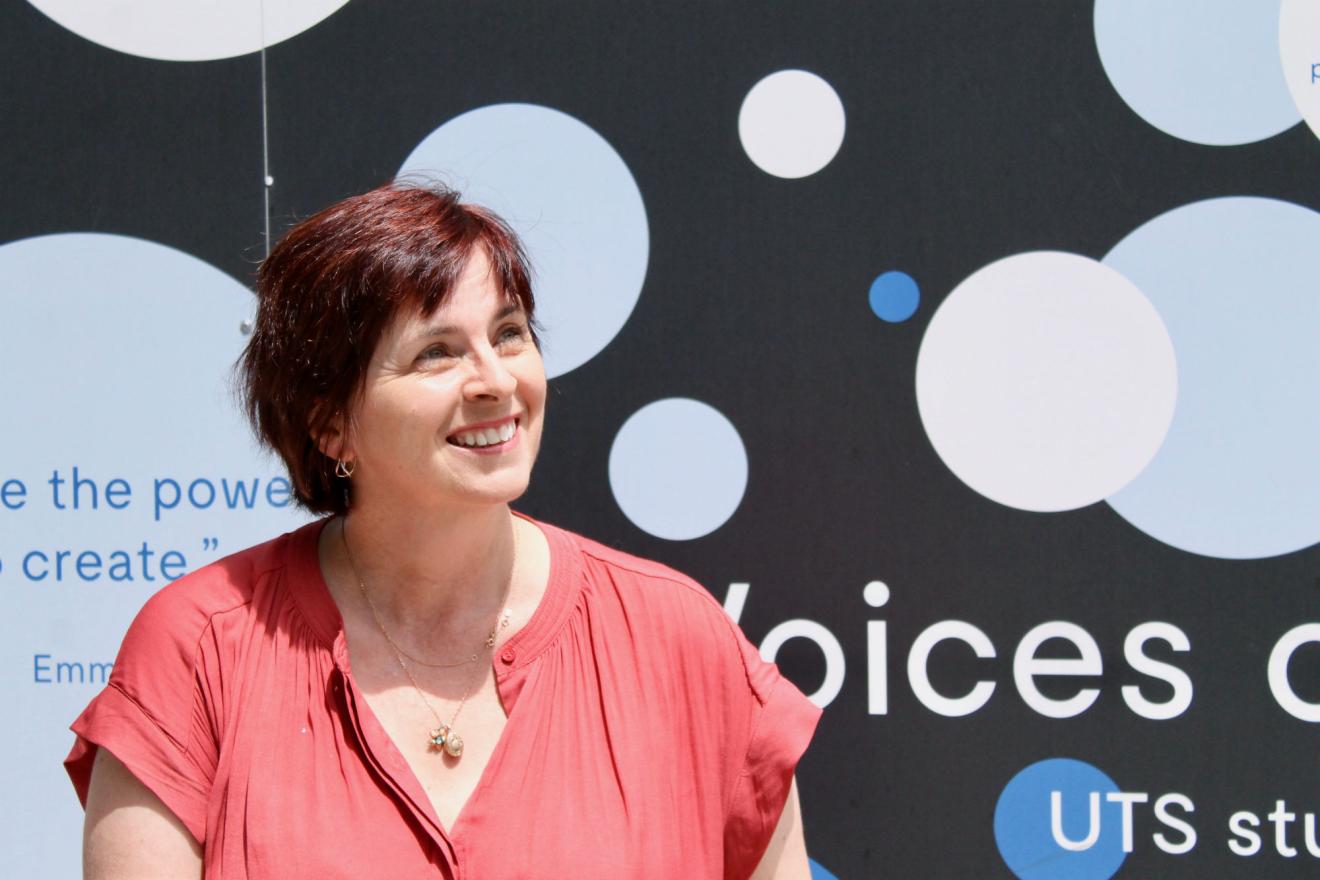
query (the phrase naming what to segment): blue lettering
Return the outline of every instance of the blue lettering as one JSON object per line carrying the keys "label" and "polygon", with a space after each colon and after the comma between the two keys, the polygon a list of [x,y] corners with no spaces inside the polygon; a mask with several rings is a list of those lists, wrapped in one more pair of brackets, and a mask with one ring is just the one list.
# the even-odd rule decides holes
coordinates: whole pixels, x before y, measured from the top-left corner
{"label": "blue lettering", "polygon": [[266,496],[268,504],[273,507],[286,507],[290,503],[291,491],[291,486],[288,480],[282,477],[276,477],[268,481],[266,489]]}
{"label": "blue lettering", "polygon": [[[114,509],[121,510],[127,507],[130,501],[131,493],[131,488],[127,482],[119,477],[109,481],[105,488],[105,498],[107,505]],[[122,496],[122,502],[118,501]]]}
{"label": "blue lettering", "polygon": [[51,683],[52,679],[49,676],[50,668],[49,663],[44,661],[49,661],[52,656],[48,654],[34,654],[34,683]]}
{"label": "blue lettering", "polygon": [[161,553],[144,540],[135,551],[118,549],[104,553],[90,549],[78,551],[66,549],[30,550],[23,556],[21,568],[28,580],[38,582],[50,579],[56,582],[79,579],[85,582],[94,582],[105,576],[116,582],[129,582],[139,579],[149,582],[157,581],[154,572],[158,571],[168,580],[176,579],[185,573],[188,565],[186,557],[181,551],[172,550]]}
{"label": "blue lettering", "polygon": [[115,550],[110,555],[111,564],[108,575],[111,580],[117,582],[132,581],[132,563],[129,554],[122,550]]}
{"label": "blue lettering", "polygon": [[91,494],[91,506],[93,510],[98,509],[98,488],[94,480],[80,477],[78,468],[75,464],[72,469],[72,506],[75,510],[80,508],[80,494],[84,488]]}
{"label": "blue lettering", "polygon": [[[197,509],[205,509],[210,507],[214,503],[216,496],[215,486],[208,480],[204,478],[197,478],[188,486],[188,498],[193,507]],[[209,493],[204,503],[198,500],[196,492],[199,486],[204,487]]]}
{"label": "blue lettering", "polygon": [[52,503],[55,508],[61,510],[65,509],[65,505],[60,501],[60,488],[64,481],[57,470],[53,470],[49,480],[52,490]]}
{"label": "blue lettering", "polygon": [[0,503],[10,510],[19,510],[25,505],[26,485],[18,479],[8,479],[0,487]]}
{"label": "blue lettering", "polygon": [[78,577],[85,581],[94,581],[100,578],[102,561],[99,555],[90,549],[80,552],[76,560],[76,569]]}
{"label": "blue lettering", "polygon": [[105,684],[113,669],[113,663],[106,662],[57,661],[51,666],[52,654],[33,654],[33,682],[40,684]]}
{"label": "blue lettering", "polygon": [[48,570],[43,568],[39,574],[33,572],[30,568],[30,563],[33,558],[39,558],[42,563],[48,564],[49,560],[47,555],[40,551],[34,550],[27,553],[23,558],[22,567],[25,575],[29,580],[36,581],[44,580],[47,576]]}
{"label": "blue lettering", "polygon": [[257,478],[252,478],[250,485],[240,480],[235,482],[232,487],[226,479],[222,479],[221,483],[226,503],[229,509],[236,509],[240,504],[247,509],[252,509],[258,495],[258,488],[259,482]]}
{"label": "blue lettering", "polygon": [[1313,85],[1320,80],[1320,61],[1311,65],[1311,80]]}
{"label": "blue lettering", "polygon": [[[185,573],[187,563],[185,558],[180,552],[171,550],[162,554],[160,560],[160,571],[169,580],[173,581]],[[171,568],[177,569],[171,572]]]}
{"label": "blue lettering", "polygon": [[[153,492],[154,504],[154,519],[160,522],[162,510],[174,509],[180,502],[182,495],[181,488],[175,480],[168,478],[154,480]],[[173,495],[171,500],[167,501],[161,491],[167,487],[172,490]]]}
{"label": "blue lettering", "polygon": [[72,662],[58,661],[55,666],[56,672],[55,679],[57,683],[73,682],[73,674],[76,670],[78,683],[85,683],[85,671],[83,665],[78,662]]}
{"label": "blue lettering", "polygon": [[150,560],[154,553],[150,548],[145,539],[137,553],[141,560],[143,577],[147,582],[154,582],[155,578],[150,575]]}

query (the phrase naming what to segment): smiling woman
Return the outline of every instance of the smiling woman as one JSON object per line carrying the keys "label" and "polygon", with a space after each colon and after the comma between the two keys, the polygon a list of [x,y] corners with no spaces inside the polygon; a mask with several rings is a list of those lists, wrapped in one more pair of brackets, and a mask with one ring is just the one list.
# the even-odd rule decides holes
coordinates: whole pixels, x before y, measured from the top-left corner
{"label": "smiling woman", "polygon": [[106,688],[72,726],[78,737],[66,765],[86,808],[85,863],[89,878],[189,876],[256,878],[303,876],[664,878],[809,876],[793,774],[820,711],[760,656],[704,588],[674,571],[510,511],[528,484],[543,430],[546,390],[527,261],[505,223],[447,190],[392,185],[335,204],[293,228],[261,267],[257,324],[240,369],[257,434],[286,461],[297,502],[326,518],[185,576],[150,599],[129,630]]}

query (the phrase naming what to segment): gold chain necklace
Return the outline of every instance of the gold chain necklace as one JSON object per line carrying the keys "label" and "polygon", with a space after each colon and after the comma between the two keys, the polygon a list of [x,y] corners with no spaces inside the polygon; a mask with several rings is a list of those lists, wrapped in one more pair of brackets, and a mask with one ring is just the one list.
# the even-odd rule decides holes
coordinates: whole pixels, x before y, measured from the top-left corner
{"label": "gold chain necklace", "polygon": [[[351,569],[378,628],[394,652],[396,661],[422,702],[433,717],[437,726],[430,731],[428,738],[428,748],[457,758],[461,757],[464,743],[462,737],[453,731],[453,725],[471,693],[479,676],[472,676],[458,705],[451,716],[449,722],[445,723],[427,698],[404,660],[405,656],[421,665],[439,668],[453,668],[477,661],[481,652],[474,653],[469,659],[456,664],[432,664],[421,661],[404,652],[388,632],[358,570],[346,537],[346,519],[340,519],[340,534]],[[504,606],[495,626],[485,638],[484,649],[493,650],[499,630],[509,626],[510,610]],[[515,565],[511,563],[509,577],[506,582],[500,604],[503,607],[510,594]],[[517,533],[515,528],[513,560],[517,559]]]}

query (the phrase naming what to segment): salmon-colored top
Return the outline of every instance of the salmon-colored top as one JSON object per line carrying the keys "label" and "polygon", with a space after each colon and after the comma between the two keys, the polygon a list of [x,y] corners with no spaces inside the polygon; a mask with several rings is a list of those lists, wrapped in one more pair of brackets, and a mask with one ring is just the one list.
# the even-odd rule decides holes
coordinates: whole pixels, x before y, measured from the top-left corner
{"label": "salmon-colored top", "polygon": [[451,829],[442,828],[417,778],[377,720],[354,681],[340,616],[322,578],[316,551],[321,521],[207,566],[171,584],[148,601],[126,635],[108,683],[71,727],[78,737],[65,765],[84,803],[96,747],[105,746],[169,807],[203,846],[206,878],[472,878],[476,880],[748,877],[760,860],[783,808],[794,768],[816,725],[820,711],[758,654],[711,596],[696,583],[664,566],[618,552],[542,523],[552,553],[548,587],[533,617],[493,657],[498,690],[509,719],[482,778]]}

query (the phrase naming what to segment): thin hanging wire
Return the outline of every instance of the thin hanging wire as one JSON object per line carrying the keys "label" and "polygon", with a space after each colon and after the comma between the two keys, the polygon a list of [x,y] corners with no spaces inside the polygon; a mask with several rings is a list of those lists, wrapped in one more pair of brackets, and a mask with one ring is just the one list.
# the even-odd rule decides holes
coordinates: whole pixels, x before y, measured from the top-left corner
{"label": "thin hanging wire", "polygon": [[[259,1],[259,15],[261,102],[263,215],[264,221],[264,255],[268,258],[271,248],[271,220],[270,191],[274,181],[270,174],[269,153],[267,62],[265,31],[265,9],[264,0]],[[251,334],[255,323],[249,318],[240,322],[240,332],[245,335]]]}
{"label": "thin hanging wire", "polygon": [[261,46],[260,50],[261,82],[262,148],[263,178],[264,234],[265,244],[265,255],[269,256],[271,245],[271,225],[270,190],[274,182],[270,174],[269,155],[268,100],[267,75],[267,58],[265,34],[265,11],[264,0],[260,4],[261,23],[260,28]]}

